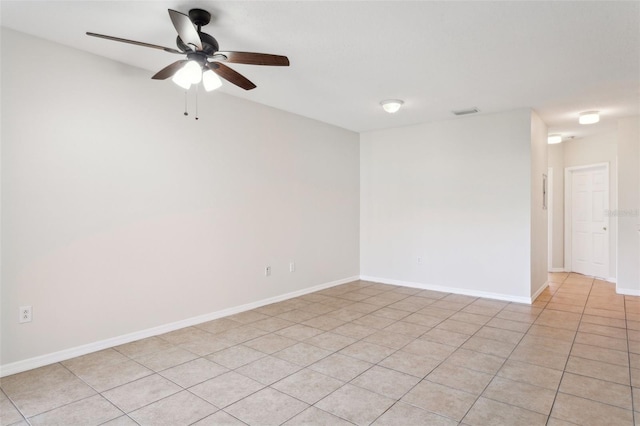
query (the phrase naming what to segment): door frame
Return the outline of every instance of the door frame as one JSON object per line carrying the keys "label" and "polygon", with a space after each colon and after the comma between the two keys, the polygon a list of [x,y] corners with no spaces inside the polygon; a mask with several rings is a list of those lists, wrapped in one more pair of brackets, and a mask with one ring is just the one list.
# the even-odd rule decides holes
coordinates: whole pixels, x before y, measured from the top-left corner
{"label": "door frame", "polygon": [[547,228],[548,248],[548,260],[547,258],[548,268],[547,266],[548,271],[553,271],[553,214],[554,210],[553,197],[554,196],[553,189],[553,168],[548,167],[547,174],[547,183],[546,194],[547,200],[546,204],[547,212],[547,218],[548,224]]}
{"label": "door frame", "polygon": [[[610,203],[611,199],[610,174],[610,166],[608,162],[579,166],[565,167],[564,185],[565,184],[564,208],[565,212],[564,225],[564,263],[566,272],[572,272],[572,202],[572,175],[574,172],[587,170],[605,168],[606,184],[607,187],[609,210],[611,207]],[[607,245],[609,258],[607,275],[610,275],[611,267],[610,257],[611,249],[610,244],[611,242],[610,231],[608,235],[609,240]],[[609,277],[599,277],[608,281]],[[610,222],[608,228],[611,228]]]}

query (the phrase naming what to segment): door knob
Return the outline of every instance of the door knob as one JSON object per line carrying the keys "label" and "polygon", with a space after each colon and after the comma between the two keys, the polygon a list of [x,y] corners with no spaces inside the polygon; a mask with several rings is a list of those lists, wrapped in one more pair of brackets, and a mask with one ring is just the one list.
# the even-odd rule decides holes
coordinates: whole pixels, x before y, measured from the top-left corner
{"label": "door knob", "polygon": [[605,231],[608,229],[605,227],[603,227],[603,230]]}

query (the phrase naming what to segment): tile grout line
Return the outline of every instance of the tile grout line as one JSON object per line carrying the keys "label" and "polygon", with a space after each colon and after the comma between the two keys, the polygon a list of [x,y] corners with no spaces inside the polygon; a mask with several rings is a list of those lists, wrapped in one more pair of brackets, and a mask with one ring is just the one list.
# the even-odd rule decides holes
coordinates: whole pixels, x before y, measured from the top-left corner
{"label": "tile grout line", "polygon": [[[484,352],[480,352],[473,349],[467,349],[462,347],[466,342],[477,334],[481,330],[486,327],[495,328],[500,330],[504,330],[499,328],[493,327],[486,325],[492,320],[490,320],[482,324],[482,327],[479,328],[462,343],[458,346],[457,346],[455,351],[454,351],[443,360],[421,379],[417,384],[412,387],[400,398],[395,403],[401,402],[402,398],[408,394],[412,390],[421,382],[425,380],[451,389],[464,392],[473,395],[473,394],[447,385],[429,381],[427,378],[430,374],[449,359],[449,357],[459,349],[465,349],[477,353],[485,355],[495,356],[500,358],[504,358],[503,357],[491,354],[485,354]],[[465,413],[460,422],[465,418],[469,411],[470,411],[489,385],[497,375],[497,373],[502,367],[509,357],[508,355],[502,363],[501,366],[496,373],[493,374],[493,378],[485,386],[482,392],[479,393],[474,402]],[[482,298],[475,298],[475,300],[469,303],[460,309],[450,316],[444,319],[429,330],[417,337],[414,341],[418,339],[447,320],[451,318],[456,313],[463,312],[464,309],[472,304],[478,300],[482,300]],[[508,306],[514,304],[514,302],[510,302],[506,304],[490,318],[493,319],[497,317],[497,315],[504,311]],[[514,351],[521,340],[525,337],[527,332],[524,332],[518,343],[515,344],[510,354]],[[450,417],[444,416],[438,413],[426,410],[433,414],[450,419]],[[491,374],[482,371],[469,368],[472,371],[480,372],[484,374]],[[526,330],[528,331],[533,324],[533,321]],[[406,402],[403,403],[408,404],[414,406],[413,404]],[[467,369],[465,366],[459,366],[459,367]],[[468,324],[481,325],[474,323],[470,323]],[[495,339],[485,338],[488,340],[493,340]],[[423,409],[425,408],[415,406],[418,408]],[[537,313],[536,318],[540,315]],[[439,342],[433,342],[441,344],[443,344]],[[378,418],[384,414],[383,412]],[[457,421],[455,418],[451,420]],[[512,330],[505,330],[506,331],[514,331]],[[475,315],[481,315],[480,313]],[[510,404],[506,404],[509,405],[514,405]],[[396,404],[394,403],[392,406]]]}
{"label": "tile grout line", "polygon": [[[129,414],[137,410],[175,395],[182,391],[178,391],[157,400],[136,408],[127,413],[102,393],[151,377],[152,375],[157,375],[175,384],[181,388],[183,387],[159,374],[159,372],[145,366],[134,358],[119,351],[115,348],[108,348],[114,350],[127,358],[127,360],[115,364],[119,364],[128,361],[132,361],[144,368],[148,369],[151,373],[147,375],[99,392],[94,386],[87,382],[81,377],[77,375],[68,367],[61,362],[59,364],[73,375],[92,389],[101,397],[122,413],[122,415],[115,418],[123,417],[121,416],[123,415],[135,422],[136,424],[140,424],[132,418]],[[94,396],[94,395],[54,408],[51,411]],[[103,424],[115,419],[116,418],[103,422]]]}
{"label": "tile grout line", "polygon": [[[395,354],[405,347],[412,343],[434,328],[436,327],[429,327],[431,328],[418,336],[414,337],[412,341],[407,343],[401,347],[397,349],[391,354],[387,356],[359,374],[348,382],[344,384],[351,384],[351,382],[373,368],[373,367],[378,366],[381,362]],[[426,374],[414,385],[399,398],[398,398],[384,411],[370,423],[373,423],[382,416],[394,406],[399,402],[401,402],[401,399],[420,383],[421,381],[425,380],[426,376],[429,374],[445,361],[443,360],[435,367]],[[440,299],[436,299],[431,303],[423,307],[417,311],[411,312],[403,318],[405,318],[416,313],[420,310],[432,305],[434,303],[447,297],[447,296],[452,293],[448,293]],[[328,397],[344,386],[344,385],[339,388],[328,394],[315,403],[313,406],[324,399]],[[403,374],[408,374],[391,368],[380,366],[380,367],[389,369],[396,372]],[[402,321],[402,318],[388,325],[390,326],[394,324]],[[449,318],[445,318],[436,324],[436,326],[444,322],[444,321]],[[355,386],[361,389],[368,390],[366,391],[373,392],[368,389],[365,389],[353,384],[351,386]],[[391,305],[387,305],[375,310],[377,311],[390,306]],[[380,394],[376,392],[372,393],[389,398],[385,395]],[[366,338],[365,336],[364,338],[352,343],[352,345]],[[411,296],[407,295],[408,296],[398,301],[405,300]],[[469,304],[465,305],[465,307],[472,303],[471,301]],[[412,405],[413,404],[407,403],[406,404]],[[433,414],[439,415],[440,414],[434,413]],[[443,416],[447,419],[449,417]],[[421,297],[420,295],[415,297]],[[398,302],[394,302],[392,305]],[[420,377],[418,376],[412,376],[415,377]],[[478,299],[476,298],[474,301]],[[420,325],[422,324],[417,324]],[[395,348],[390,348],[393,349]],[[350,355],[345,355],[348,356]],[[357,359],[359,358],[354,358]]]}
{"label": "tile grout line", "polygon": [[625,331],[627,338],[627,351],[629,366],[629,373],[631,396],[631,408],[632,420],[633,424],[640,422],[640,419],[636,419],[636,408],[640,411],[640,407],[635,407],[634,389],[633,385],[632,374],[631,353],[629,333],[626,304],[626,296],[623,296],[623,304],[625,316]]}
{"label": "tile grout line", "polygon": [[[558,395],[560,391],[566,370],[578,333],[579,328],[586,308],[586,300],[585,302],[585,306],[583,307],[573,340],[572,341],[571,347],[568,353],[566,362],[562,370],[562,372],[554,398],[547,421],[547,425],[552,417],[551,415],[555,406]],[[587,302],[593,288],[593,281],[592,279],[587,297]],[[561,285],[558,290],[566,283],[566,281],[571,275],[569,274],[563,281]]]}
{"label": "tile grout line", "polygon": [[[394,349],[394,352],[390,354],[381,360],[376,363],[371,363],[372,365],[368,368],[357,375],[353,378],[346,382],[341,386],[323,397],[321,399],[310,405],[314,407],[323,411],[325,411],[315,405],[327,398],[342,388],[347,384],[349,384],[352,386],[357,387],[366,391],[368,391],[384,397],[389,398],[388,396],[380,394],[376,392],[372,392],[371,390],[363,388],[359,386],[351,383],[356,379],[364,374],[368,371],[379,365],[379,363],[383,361],[398,352],[403,348],[422,336],[429,331],[435,327],[431,327],[421,335],[414,338],[412,342],[409,342],[398,349],[386,347],[390,349]],[[325,359],[328,357],[335,354],[339,354],[356,360],[368,362],[359,358],[351,356],[347,354],[340,354],[340,351],[359,342],[363,341],[369,336],[366,336],[348,345],[341,349],[335,351],[331,354],[327,355],[327,357],[321,359]],[[398,300],[388,305],[381,306],[377,309],[367,314],[363,315],[364,316],[368,315],[385,308],[389,307],[394,304],[407,299],[413,295],[408,294],[403,298]],[[376,421],[376,420],[390,409],[401,400],[402,396],[401,398],[396,399],[394,403],[389,406],[390,407],[374,419],[372,423]],[[377,331],[381,331],[392,325],[398,322],[402,322],[402,319],[398,319],[392,323],[387,326],[383,329],[377,329]],[[448,293],[440,299],[437,299],[433,302],[426,306],[421,308],[422,309],[446,297],[449,293]],[[408,374],[403,372],[389,368],[387,369],[403,374]],[[366,299],[361,300],[355,303],[366,303]],[[407,394],[414,387],[418,385],[416,384],[403,395],[403,396]],[[418,311],[413,311],[415,312],[411,312],[403,318],[405,318]],[[425,375],[418,383],[423,380],[427,376]],[[390,289],[389,292],[395,292],[394,289]],[[437,324],[439,324],[447,319],[444,319]],[[472,303],[474,302],[469,302],[465,307]],[[351,323],[357,319],[347,322]],[[387,368],[387,367],[379,366],[383,368]],[[341,381],[343,380],[338,379],[334,377],[336,379]],[[338,416],[333,413],[330,414]],[[348,306],[343,307],[346,309]],[[352,337],[350,336],[344,336],[347,337]],[[370,297],[375,297],[374,295]],[[415,297],[420,297],[419,295]],[[417,377],[416,375],[412,377]],[[478,299],[476,298],[474,301]],[[308,366],[304,368],[308,368]],[[438,367],[434,367],[434,369],[436,368]],[[286,378],[280,380],[284,380]],[[347,421],[347,419],[343,419]],[[323,373],[317,372],[323,374]],[[340,327],[335,327],[338,328]],[[371,333],[374,334],[376,333]],[[381,346],[383,345],[378,345]],[[318,362],[320,361],[315,361]],[[442,363],[438,364],[439,365]]]}
{"label": "tile grout line", "polygon": [[[353,378],[346,382],[345,382],[339,387],[333,391],[324,396],[314,403],[309,405],[324,412],[327,412],[316,406],[316,404],[317,404],[332,395],[340,389],[341,389],[347,384],[351,384],[351,386],[354,386],[364,390],[367,391],[371,392],[370,390],[362,388],[356,385],[350,383],[354,380],[362,375],[376,366],[385,359],[391,356],[401,350],[401,348],[397,349],[393,348],[388,348],[391,349],[395,349],[393,353],[384,358],[380,361],[376,363],[371,363],[372,365],[368,368],[357,375]],[[364,341],[369,335],[368,335],[346,346],[341,349],[337,350],[332,353],[321,359],[325,359],[332,355],[337,354],[344,349],[357,343],[360,342]],[[373,311],[367,314],[363,315],[364,316],[368,315],[390,306],[390,305],[384,305]],[[405,295],[407,296],[397,301],[392,303],[391,305],[406,299],[412,296],[410,295]],[[328,413],[342,419],[350,423],[353,423],[348,420],[343,418],[334,413]],[[362,361],[364,361],[364,360],[358,358],[352,357],[347,354],[339,354],[341,355]],[[381,414],[382,415],[397,403],[400,399],[397,399],[390,407]],[[387,326],[387,327],[403,320],[399,319],[393,322]],[[355,303],[366,303],[365,299]],[[327,376],[333,378],[342,382],[342,380],[331,376]],[[375,392],[372,393],[386,397],[385,395],[382,395]],[[404,347],[411,343],[412,342],[410,342],[401,347]],[[376,421],[379,416],[371,422],[372,423]],[[346,324],[354,322],[350,321]],[[303,368],[307,368],[311,366],[310,365],[306,367]],[[298,415],[297,414],[292,417],[293,418]],[[411,313],[410,312],[407,316],[411,315]],[[383,329],[379,330],[376,331],[381,331],[385,329]],[[323,373],[317,372],[320,374],[325,374]],[[392,289],[388,291],[393,291],[393,289]],[[319,360],[315,362],[319,362],[321,360]],[[347,337],[351,337],[349,336],[344,336]],[[372,296],[370,297],[374,297],[376,296]],[[391,371],[395,371],[397,370],[393,370]],[[406,315],[405,317],[402,318],[406,318]],[[283,379],[280,380],[284,380],[284,377]],[[371,333],[374,334],[376,333]],[[383,345],[378,345],[381,346]],[[316,370],[311,370],[314,371]],[[407,373],[402,373],[405,374]],[[287,420],[288,421],[291,419]]]}
{"label": "tile grout line", "polygon": [[[226,406],[227,407],[243,400],[260,391],[268,388],[280,392],[306,404],[307,408],[301,411],[300,413],[308,409],[308,407],[314,406],[320,401],[332,394],[346,384],[350,384],[361,389],[365,389],[378,395],[386,396],[351,383],[356,379],[377,366],[396,372],[403,374],[408,374],[392,368],[380,366],[379,364],[388,358],[399,352],[407,346],[419,339],[427,341],[436,344],[448,346],[454,349],[450,354],[445,357],[433,368],[421,378],[418,376],[413,376],[420,380],[414,385],[399,398],[390,398],[395,400],[388,409],[381,413],[376,419],[380,418],[382,416],[394,406],[401,402],[411,405],[413,404],[402,401],[402,398],[414,389],[417,385],[423,381],[430,381],[426,378],[444,363],[448,361],[454,353],[461,349],[468,341],[474,337],[481,337],[484,339],[501,342],[497,338],[478,336],[477,335],[480,331],[486,328],[493,328],[507,332],[513,332],[522,333],[522,335],[518,341],[513,347],[496,372],[476,398],[474,403],[470,407],[462,418],[463,420],[486,390],[495,379],[500,371],[521,342],[528,336],[533,326],[543,312],[547,309],[556,312],[570,312],[572,311],[556,310],[548,307],[552,300],[558,293],[566,283],[566,281],[570,275],[567,275],[559,287],[552,293],[552,297],[545,301],[544,305],[541,305],[540,313],[536,314],[536,318],[527,327],[526,331],[522,332],[515,330],[488,325],[491,320],[496,319],[498,315],[506,310],[511,305],[519,305],[512,302],[508,303],[501,307],[499,311],[490,316],[486,315],[490,320],[481,324],[464,321],[461,322],[481,326],[470,335],[452,330],[448,330],[443,328],[437,328],[445,322],[451,319],[452,316],[459,313],[465,313],[464,309],[466,309],[477,301],[486,299],[482,298],[474,297],[473,300],[467,303],[455,310],[451,309],[450,310],[455,312],[445,318],[426,315],[432,318],[436,318],[439,320],[431,326],[427,326],[419,323],[407,323],[427,328],[428,329],[415,337],[408,335],[412,340],[399,347],[391,347],[381,344],[365,341],[371,335],[385,330],[392,325],[404,321],[407,317],[418,313],[421,315],[425,315],[418,312],[440,301],[444,301],[445,298],[454,294],[452,293],[445,293],[444,296],[438,299],[433,299],[429,297],[425,297],[423,298],[434,300],[427,305],[420,307],[420,309],[412,311],[404,311],[403,309],[393,308],[392,305],[399,303],[414,296],[417,297],[424,297],[416,295],[422,292],[412,293],[404,293],[396,291],[394,288],[387,288],[379,293],[377,294],[373,294],[363,299],[358,300],[340,297],[348,293],[360,291],[376,284],[371,284],[366,286],[360,287],[355,286],[341,293],[333,295],[324,296],[340,300],[350,304],[345,305],[338,303],[334,305],[311,301],[306,304],[310,305],[318,303],[333,309],[324,313],[312,312],[317,315],[303,321],[295,320],[295,322],[289,326],[284,328],[292,327],[297,325],[301,325],[307,327],[315,328],[320,331],[318,335],[329,333],[344,325],[353,324],[372,329],[374,332],[362,337],[355,338],[355,341],[337,350],[333,350],[328,354],[326,356],[315,361],[311,364],[302,366],[295,363],[290,363],[297,366],[297,370],[287,375],[268,385],[261,384],[262,388],[257,391],[238,400]],[[307,368],[311,365],[335,354],[337,354],[357,360],[368,362],[372,365],[370,366],[348,381],[343,383],[339,388],[328,394],[313,404],[309,404],[304,401],[300,400],[294,396],[271,387],[276,383],[289,377]],[[343,324],[328,330],[321,329],[303,324],[303,322],[317,317],[324,316],[342,309],[348,310],[350,306],[362,303],[369,304],[378,308],[370,312],[356,311],[362,315],[349,321],[345,321]],[[170,397],[184,390],[197,397],[201,398],[189,390],[191,388],[203,382],[192,385],[188,388],[182,386],[174,382],[170,379],[161,375],[162,371],[182,365],[197,360],[202,359],[216,363],[213,361],[208,359],[207,357],[215,353],[234,347],[244,346],[249,342],[259,339],[265,336],[273,335],[277,336],[286,337],[276,333],[282,329],[278,329],[272,331],[261,329],[260,330],[265,332],[265,334],[241,342],[235,343],[231,346],[203,355],[195,354],[197,358],[193,360],[187,361],[159,370],[150,369],[151,373],[148,375],[114,387],[107,390],[110,390],[136,381],[152,375],[157,375],[164,378],[172,383],[176,384],[180,390],[170,395],[164,397],[158,400],[137,408],[134,411]],[[380,346],[394,351],[385,356],[382,360],[375,362],[371,362],[353,355],[341,353],[344,349],[362,342]],[[582,308],[578,322],[578,327],[573,338],[562,373],[551,408],[550,412],[553,410],[559,391],[570,356],[576,340],[579,329],[585,314],[587,305],[595,286],[595,281],[592,279],[586,301]],[[423,337],[434,330],[440,330],[447,333],[459,334],[467,336],[464,341],[457,345],[453,345],[436,340],[426,339]],[[370,315],[376,316],[380,318],[385,318],[393,321],[389,324],[385,325],[384,328],[372,327],[368,325],[353,323],[359,319]],[[393,318],[387,317],[380,315],[378,316],[374,313],[386,308],[395,309],[407,313],[404,317],[398,318]],[[398,295],[387,299],[392,302],[383,305],[379,305],[366,302],[367,299],[378,298],[382,295],[393,293],[404,296],[394,300]],[[287,347],[272,353],[268,353],[258,350],[258,351],[265,355],[260,359],[269,356],[280,359],[276,354],[292,346],[305,342],[314,336],[302,340],[294,339],[296,342]],[[60,363],[62,367],[70,372],[75,377],[88,386],[104,399],[105,397],[92,386],[73,372],[66,366]],[[629,339],[628,320],[626,314],[626,304],[624,308],[625,316],[625,323],[627,351],[627,357],[630,358],[631,356],[629,349]],[[170,341],[164,340],[160,335],[157,337],[170,344],[172,348],[180,348],[190,352],[189,350],[182,347],[182,344],[175,344]],[[74,401],[44,412],[43,413],[51,411],[94,396],[96,395],[92,395],[87,397]],[[257,327],[251,325],[259,320],[255,320],[245,323],[240,323],[237,327],[247,326],[260,329]],[[128,355],[122,354],[142,367],[147,368],[136,359]],[[474,353],[490,355],[490,354],[473,349],[463,348]],[[250,364],[256,360],[250,362],[229,370],[229,372],[234,371],[246,365]],[[218,408],[215,404],[210,404],[215,408],[232,416],[222,408]],[[13,401],[9,397],[9,400],[15,407],[22,416],[23,414],[17,407]],[[296,307],[285,312],[290,312],[294,310],[303,310],[303,307]],[[277,315],[267,314],[262,314],[272,318],[280,318]],[[353,336],[346,335],[338,333],[333,333],[344,337],[353,338]],[[214,336],[220,333],[212,333],[208,330],[200,329]],[[446,385],[441,385],[453,389],[461,391],[463,390]],[[525,408],[519,407],[511,404],[505,403],[506,404],[526,410],[531,411]],[[450,418],[437,413],[433,414],[445,418]],[[633,405],[633,396],[632,399],[632,414],[635,415]],[[299,414],[298,413],[284,421],[288,421]],[[550,414],[547,417],[547,422],[550,422]],[[476,314],[472,312],[466,312],[477,315],[485,315],[483,314]],[[462,368],[469,368],[463,365],[458,366]],[[481,371],[471,368],[469,369],[473,371]],[[126,412],[124,415],[131,419]],[[237,372],[237,374],[245,375],[243,373]],[[307,343],[314,346],[319,347],[311,343]],[[157,353],[162,351],[155,351],[152,353]],[[113,403],[107,399],[108,402],[113,405]],[[524,364],[530,364],[527,362],[523,361]],[[317,373],[325,375],[324,373],[319,372]],[[423,410],[426,410],[421,407],[417,407]],[[629,364],[629,370],[631,367],[630,362]],[[449,308],[441,308],[437,307],[441,309],[447,309]],[[336,319],[340,320],[335,317],[330,317]],[[113,349],[120,353],[117,349]],[[452,303],[459,303],[457,302],[449,302]],[[419,306],[414,305],[414,308]],[[194,327],[199,329],[196,325]],[[222,333],[227,330],[219,332]],[[227,373],[223,373],[219,375],[226,374]],[[28,421],[24,416],[22,417]],[[483,373],[487,374],[484,370]],[[307,301],[301,298],[301,300]],[[504,358],[501,355],[500,358]],[[291,361],[283,360],[289,362]],[[604,363],[608,362],[602,361]]]}
{"label": "tile grout line", "polygon": [[[362,388],[358,386],[350,383],[354,380],[373,368],[378,365],[382,360],[377,363],[371,363],[372,365],[370,367],[363,371],[347,382],[343,382],[343,384],[339,387],[333,391],[324,396],[317,401],[312,404],[309,404],[292,395],[287,394],[288,393],[282,392],[284,393],[292,397],[309,405],[309,407],[313,407],[324,412],[327,412],[325,411],[315,405],[327,398],[336,392],[341,389],[347,384],[351,384],[351,386],[357,387],[366,391],[372,392],[370,390]],[[359,358],[353,357],[347,354],[340,354],[340,350],[341,351],[348,347],[360,342],[364,341],[369,335],[355,341],[350,344],[327,355],[326,357],[322,358],[307,366],[302,368],[303,369],[309,368],[312,365],[316,363],[333,355],[338,354],[344,356],[361,361],[369,362]],[[375,310],[368,313],[362,316],[371,315],[375,312],[390,306],[391,305],[384,305]],[[398,349],[386,347],[390,349],[394,349],[394,352],[383,359],[383,360],[389,357],[398,352],[401,348]],[[353,423],[348,420],[341,417],[334,413],[328,413],[350,423]],[[318,373],[334,379],[338,380],[342,382],[342,380],[331,376],[329,376],[323,373],[312,370]],[[412,295],[405,295],[407,296],[397,301],[392,303],[393,304],[409,298]],[[387,326],[389,326],[396,323],[402,321],[399,318]],[[399,401],[398,398],[385,412],[387,411]],[[298,415],[300,413],[297,413],[283,423],[285,423]],[[358,301],[354,303],[365,303],[366,299]],[[346,322],[345,324],[351,323],[361,317],[359,317],[351,321]],[[290,375],[283,378],[274,383],[276,383],[289,377]],[[377,332],[381,331],[385,329],[376,329],[376,333]],[[305,408],[302,412],[306,411],[309,408]],[[410,342],[402,346],[404,347],[410,343]],[[348,307],[346,306],[343,308],[338,309],[345,309]],[[386,396],[376,393],[377,395]],[[348,336],[340,335],[346,337],[352,337]],[[376,418],[371,423],[375,422]],[[412,314],[410,312],[407,316]],[[375,297],[374,295],[370,297]],[[339,326],[335,328],[342,327]],[[305,339],[305,341],[307,340],[309,339]],[[381,415],[385,413],[383,412]],[[393,290],[388,291],[394,291]],[[268,386],[271,387],[271,385]],[[330,331],[325,331],[328,332]],[[381,346],[383,345],[378,345]],[[302,370],[297,370],[300,371]],[[402,373],[405,374],[407,373]]]}
{"label": "tile grout line", "polygon": [[27,417],[24,413],[15,403],[11,397],[4,392],[4,390],[0,389],[0,391],[4,394],[7,399],[16,410],[25,422],[29,425],[31,425],[31,423]]}
{"label": "tile grout line", "polygon": [[[286,379],[287,378],[309,367],[310,365],[305,366],[301,367],[297,364],[293,364],[299,367],[300,367],[300,368],[294,372],[283,377],[272,383],[268,385],[264,385],[263,383],[257,382],[259,383],[264,386],[264,387],[248,395],[244,396],[244,397],[225,406],[226,407],[219,408],[219,410],[223,411],[228,414],[233,415],[229,413],[224,409],[243,400],[267,388],[282,393],[303,403],[307,405],[309,407],[307,407],[299,413],[294,414],[291,418],[285,420],[285,422],[290,420],[298,415],[302,412],[306,410],[310,407],[314,407],[321,410],[320,408],[316,407],[316,404],[335,392],[346,384],[350,383],[350,381],[348,382],[343,382],[344,383],[340,387],[326,395],[322,398],[314,403],[315,404],[310,404],[292,395],[290,395],[277,389],[273,388],[272,389],[272,385]],[[327,358],[335,354],[339,354],[339,351],[349,346],[361,341],[367,337],[369,336],[366,336],[361,339],[355,341],[349,345],[345,346],[345,347],[332,352],[332,353],[328,354],[324,357],[314,362],[315,363]],[[233,371],[243,376],[255,381],[256,380],[252,378],[247,376],[240,372],[237,372],[236,370],[246,365],[251,364],[251,362],[248,363],[243,365],[229,371]],[[239,343],[233,346],[243,345],[243,344],[259,338],[264,336],[261,336],[256,338],[247,340],[247,341]],[[349,305],[342,307],[336,309],[332,311],[327,312],[328,315],[328,313],[338,311],[336,310],[347,309],[345,308]],[[357,377],[367,371],[374,367],[374,366],[378,364],[374,364],[366,370],[359,374]],[[327,376],[326,374],[320,372],[316,372],[318,373],[335,379],[337,378],[331,376]],[[353,303],[360,303],[363,301],[350,301]],[[350,324],[354,320],[345,322],[345,324]],[[407,296],[399,300],[403,300],[409,297],[408,294]],[[300,343],[305,342],[307,339],[297,342]],[[273,356],[273,354],[265,354],[265,356]],[[384,305],[375,311],[379,310],[385,307]],[[291,326],[297,325],[302,323],[298,322]],[[349,355],[342,354],[341,355],[349,357],[347,356]],[[320,316],[324,314],[320,314],[316,316]],[[351,337],[349,336],[348,336],[340,335],[346,337]],[[342,382],[343,381],[339,379],[336,380],[338,380]],[[344,299],[340,298],[343,300],[347,300],[348,299]],[[271,334],[275,333],[276,332],[271,332]],[[347,419],[343,419],[343,420],[348,421]],[[382,292],[378,294],[381,294],[385,292]],[[336,296],[337,299],[340,296]],[[365,316],[369,314],[366,314],[362,316]],[[359,360],[361,360],[357,358],[353,358]],[[336,415],[332,413],[331,413],[329,414]],[[330,331],[324,331],[326,332],[324,333],[328,332]],[[374,297],[376,296],[372,296],[370,297]],[[337,328],[341,326],[336,327]],[[353,290],[356,291],[358,290]],[[393,290],[388,290],[391,291]],[[322,302],[317,302],[320,303]],[[320,348],[323,349],[325,348]],[[251,361],[254,362],[256,361]]]}
{"label": "tile grout line", "polygon": [[[629,409],[598,400],[586,397],[587,396],[580,396],[572,394],[567,394],[569,395],[612,407],[629,411]],[[598,380],[617,385],[627,386],[618,382],[606,379],[589,376],[575,372],[569,372],[570,374],[594,380]],[[608,361],[597,360],[593,360],[589,358],[585,358],[578,355],[572,355],[570,351],[568,355],[577,358],[609,365],[618,367],[622,367],[618,364],[615,364]],[[589,344],[582,344],[582,345],[598,349],[607,349],[597,346]],[[581,331],[576,329],[576,335],[573,339],[577,338],[577,333],[580,332],[584,334],[594,334]],[[614,351],[623,353],[623,351],[612,349],[608,349]],[[582,323],[582,318],[579,322],[579,327]],[[618,328],[620,327],[606,326],[613,328]],[[566,371],[565,368],[563,371],[563,376]],[[604,335],[596,335],[600,336],[609,337]],[[586,304],[589,302],[585,302],[585,310],[586,308]],[[600,317],[604,319],[609,317]],[[593,287],[595,284],[595,278],[594,282]],[[564,310],[559,312],[565,312]],[[623,338],[618,340],[624,340]],[[629,355],[631,354],[627,351]],[[572,347],[573,349],[573,342]]]}
{"label": "tile grout line", "polygon": [[[544,310],[544,307],[536,316],[536,320],[532,321],[527,329],[511,351],[501,364],[497,371],[493,374],[493,378],[489,381],[482,391],[476,398],[474,402],[465,413],[459,422],[463,422],[464,420],[482,396],[488,387],[495,379],[500,371],[504,366],[518,346],[526,336],[529,331],[537,319]],[[491,318],[494,318],[505,309],[508,305],[507,305]],[[512,406],[514,405],[498,401],[498,402]]]}
{"label": "tile grout line", "polygon": [[50,365],[58,365],[62,368],[69,372],[72,376],[90,388],[95,394],[84,397],[52,408],[38,413],[31,416],[27,417],[20,411],[26,421],[30,426],[32,424],[30,419],[53,411],[73,404],[77,402],[85,400],[96,396],[100,396],[109,402],[113,406],[124,414],[126,414],[118,407],[105,397],[92,386],[77,375],[61,362],[58,362]]}
{"label": "tile grout line", "polygon": [[[78,376],[72,371],[67,368],[67,367],[60,363],[61,367],[66,369],[68,371],[75,377],[77,378],[91,388],[97,394],[104,398],[106,398],[102,393],[97,391],[95,388]],[[122,354],[125,356],[129,359],[139,364],[137,360],[132,357],[125,354]],[[123,386],[129,383],[132,383],[138,380],[143,379],[141,378],[138,379],[112,388],[114,389],[118,387]],[[158,374],[159,376],[159,371],[151,370],[149,370],[153,372],[149,375],[144,377],[148,377],[154,374]],[[53,408],[55,409],[63,407],[70,404],[64,404],[63,406]],[[236,346],[240,344],[247,342],[241,342],[233,346]],[[176,383],[180,388],[184,390],[184,388]],[[107,399],[108,402],[113,405],[113,403]],[[178,345],[171,345],[174,347],[180,346]],[[136,408],[138,409],[143,408],[144,406],[140,407]],[[254,339],[250,339],[247,341],[256,340]],[[252,322],[245,324],[246,325],[250,324]],[[334,351],[335,354],[339,351]],[[164,397],[167,398],[172,395]],[[35,415],[38,415],[43,413],[39,413]],[[23,413],[19,411],[21,415]],[[165,398],[161,398],[160,400],[164,399]],[[45,412],[52,411],[50,410],[49,410]],[[85,399],[84,397],[83,399],[79,399],[81,400]],[[25,418],[23,414],[23,418],[27,419]],[[399,300],[404,300],[404,298],[402,299]],[[271,354],[267,354],[265,355],[269,355]],[[12,403],[13,405],[13,401],[11,401]],[[116,350],[117,352],[117,349],[113,349]],[[94,396],[93,394],[91,397]],[[299,371],[301,370],[296,370]],[[294,374],[296,373],[291,373]],[[172,394],[173,395],[176,393]]]}
{"label": "tile grout line", "polygon": [[[571,346],[567,360],[563,369],[561,378],[552,407],[551,412],[553,411],[557,397],[560,392],[560,387],[562,383],[570,357],[577,338],[578,334],[585,312],[586,308],[594,286],[596,285],[595,280],[597,279],[593,278],[591,283],[589,292],[578,323],[578,327]],[[569,394],[575,397],[584,399],[592,401],[620,409],[624,409],[624,408],[601,401],[575,395]],[[614,382],[609,380],[601,379],[596,378],[582,375],[583,374],[569,372],[570,374],[574,374],[582,377],[586,377],[592,379],[601,380],[606,381],[612,383],[619,384],[618,382]],[[605,364],[615,365],[605,361],[596,361],[598,362],[607,363]],[[625,318],[625,324],[626,326],[626,310],[624,310]],[[628,340],[627,343],[627,352],[629,355],[628,344]],[[632,420],[633,418],[633,405],[632,407]],[[578,356],[574,356],[578,358],[586,359]],[[593,345],[588,345],[584,344],[587,346],[591,346]],[[625,332],[627,331],[625,326]],[[629,373],[629,379],[630,377],[630,371]],[[631,391],[631,386],[629,386],[629,387]],[[552,418],[549,416],[549,420]]]}

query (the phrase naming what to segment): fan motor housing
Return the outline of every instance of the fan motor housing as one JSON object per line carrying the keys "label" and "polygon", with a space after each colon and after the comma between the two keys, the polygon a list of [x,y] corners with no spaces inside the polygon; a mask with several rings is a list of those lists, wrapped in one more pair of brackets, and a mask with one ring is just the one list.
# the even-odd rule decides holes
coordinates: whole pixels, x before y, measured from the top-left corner
{"label": "fan motor housing", "polygon": [[[200,32],[199,33],[203,49],[201,50],[208,55],[212,55],[219,50],[219,46],[217,40],[212,36],[206,33]],[[176,43],[179,49],[186,52],[193,51],[195,50],[192,47],[184,43],[179,36],[176,39]]]}

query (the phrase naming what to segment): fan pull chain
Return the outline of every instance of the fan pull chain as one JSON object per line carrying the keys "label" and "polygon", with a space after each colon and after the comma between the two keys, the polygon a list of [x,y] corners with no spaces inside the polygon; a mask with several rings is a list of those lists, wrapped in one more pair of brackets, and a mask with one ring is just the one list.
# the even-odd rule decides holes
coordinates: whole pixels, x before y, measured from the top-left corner
{"label": "fan pull chain", "polygon": [[188,91],[186,89],[185,92],[185,108],[184,115],[187,116],[188,116],[187,105],[187,95]]}
{"label": "fan pull chain", "polygon": [[196,105],[195,120],[199,120],[198,113],[198,95],[199,89],[198,91],[200,84],[196,85]]}

